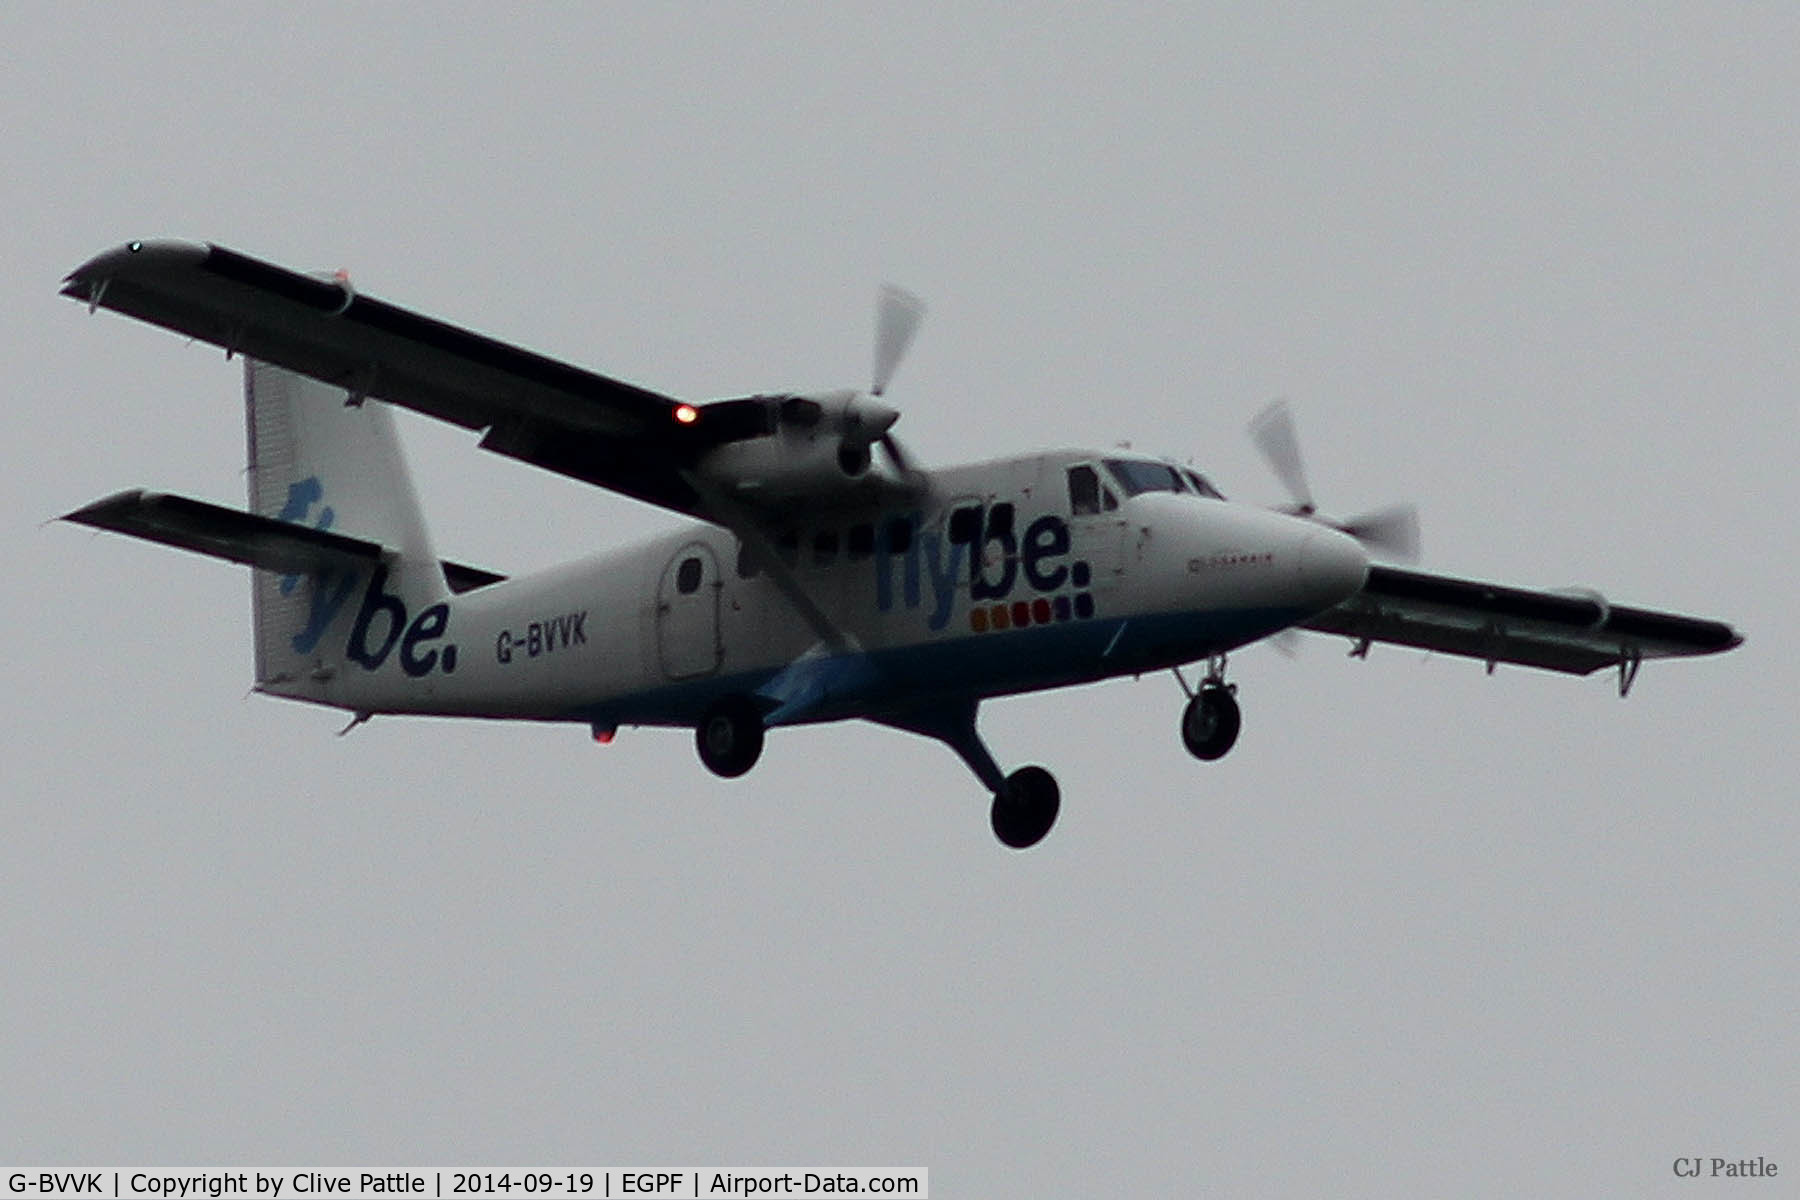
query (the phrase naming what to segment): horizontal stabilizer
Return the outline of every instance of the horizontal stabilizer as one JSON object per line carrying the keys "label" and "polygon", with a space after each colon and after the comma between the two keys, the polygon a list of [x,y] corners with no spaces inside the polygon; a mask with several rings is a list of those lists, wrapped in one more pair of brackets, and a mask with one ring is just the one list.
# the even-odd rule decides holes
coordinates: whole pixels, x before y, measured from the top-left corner
{"label": "horizontal stabilizer", "polygon": [[[283,574],[304,574],[381,562],[385,549],[376,542],[278,520],[177,495],[131,489],[95,502],[66,515],[61,519]],[[443,562],[446,580],[453,591],[460,593],[503,580],[506,576],[457,563]]]}

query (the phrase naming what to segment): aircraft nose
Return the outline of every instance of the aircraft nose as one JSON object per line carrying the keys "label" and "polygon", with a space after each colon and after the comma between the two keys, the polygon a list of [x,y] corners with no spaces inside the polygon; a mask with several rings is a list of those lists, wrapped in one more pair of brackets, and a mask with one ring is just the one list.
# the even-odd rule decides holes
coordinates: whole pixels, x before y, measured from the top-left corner
{"label": "aircraft nose", "polygon": [[1321,611],[1334,606],[1358,592],[1365,584],[1369,568],[1369,559],[1365,548],[1354,538],[1333,529],[1319,528],[1308,534],[1300,549],[1298,575],[1308,603]]}

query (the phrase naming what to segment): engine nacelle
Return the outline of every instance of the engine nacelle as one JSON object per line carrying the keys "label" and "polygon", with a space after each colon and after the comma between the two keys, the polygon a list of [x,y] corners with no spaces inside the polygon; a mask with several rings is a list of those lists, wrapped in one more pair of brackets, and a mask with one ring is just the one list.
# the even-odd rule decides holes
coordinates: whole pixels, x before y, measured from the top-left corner
{"label": "engine nacelle", "polygon": [[872,447],[898,419],[898,412],[870,395],[847,390],[806,396],[758,397],[705,406],[701,411],[701,423],[729,405],[733,425],[744,427],[745,435],[720,444],[695,460],[696,474],[731,495],[770,500],[814,498],[889,482],[873,469]]}

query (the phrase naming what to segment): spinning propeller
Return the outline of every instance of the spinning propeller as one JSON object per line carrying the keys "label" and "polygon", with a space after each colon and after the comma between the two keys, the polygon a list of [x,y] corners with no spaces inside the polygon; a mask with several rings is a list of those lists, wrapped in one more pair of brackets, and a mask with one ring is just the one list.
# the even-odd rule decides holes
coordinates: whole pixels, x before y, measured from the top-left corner
{"label": "spinning propeller", "polygon": [[1249,423],[1250,436],[1295,502],[1281,511],[1312,520],[1351,535],[1374,552],[1394,560],[1410,562],[1419,558],[1419,523],[1416,507],[1411,504],[1392,505],[1339,522],[1319,515],[1306,478],[1293,416],[1286,401],[1274,400]]}
{"label": "spinning propeller", "polygon": [[[880,398],[886,390],[921,325],[926,309],[924,300],[894,284],[883,284],[878,295],[873,380],[869,395]],[[893,421],[889,420],[880,430],[879,440],[890,460],[903,477],[912,480],[914,471],[905,453],[891,431]]]}

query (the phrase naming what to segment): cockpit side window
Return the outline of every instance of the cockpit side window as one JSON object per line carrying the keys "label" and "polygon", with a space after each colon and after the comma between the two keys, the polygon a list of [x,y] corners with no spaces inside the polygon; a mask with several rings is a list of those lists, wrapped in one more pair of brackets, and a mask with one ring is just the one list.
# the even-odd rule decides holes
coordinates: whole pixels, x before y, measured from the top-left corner
{"label": "cockpit side window", "polygon": [[1101,511],[1100,488],[1097,474],[1093,467],[1086,465],[1078,465],[1068,469],[1068,477],[1071,513],[1076,516],[1097,514]]}

